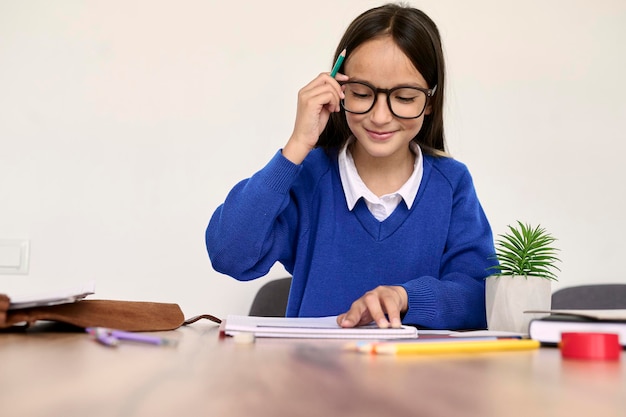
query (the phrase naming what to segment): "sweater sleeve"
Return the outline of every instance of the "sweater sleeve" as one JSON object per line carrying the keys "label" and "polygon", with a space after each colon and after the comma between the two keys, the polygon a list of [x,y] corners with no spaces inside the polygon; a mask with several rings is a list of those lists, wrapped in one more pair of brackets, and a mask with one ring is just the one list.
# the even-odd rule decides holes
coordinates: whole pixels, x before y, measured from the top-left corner
{"label": "sweater sleeve", "polygon": [[484,279],[489,275],[488,268],[497,262],[491,258],[495,252],[492,231],[476,194],[470,174],[466,169],[458,182],[452,185],[453,201],[445,251],[441,259],[440,276],[423,276],[402,284],[408,295],[408,310],[402,320],[406,323],[437,329],[486,329],[485,298],[485,288]]}
{"label": "sweater sleeve", "polygon": [[292,253],[291,248],[297,223],[297,216],[290,203],[289,191],[302,167],[289,161],[278,151],[265,167],[248,179],[240,182],[230,191],[224,203],[218,207],[212,216],[205,233],[206,246],[213,268],[217,271],[231,276],[239,280],[250,280],[265,275],[277,260],[285,261]]}

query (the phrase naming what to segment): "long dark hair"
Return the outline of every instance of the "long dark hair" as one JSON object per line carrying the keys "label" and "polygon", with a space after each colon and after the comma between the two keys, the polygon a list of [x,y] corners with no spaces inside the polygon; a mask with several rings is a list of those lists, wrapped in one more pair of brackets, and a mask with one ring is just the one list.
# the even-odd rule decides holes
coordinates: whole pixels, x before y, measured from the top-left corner
{"label": "long dark hair", "polygon": [[[388,4],[368,10],[358,16],[348,27],[335,51],[334,59],[346,48],[346,61],[358,46],[377,37],[390,36],[422,75],[430,88],[437,86],[436,92],[429,102],[431,113],[424,116],[423,126],[413,140],[418,143],[424,152],[433,155],[446,155],[443,120],[443,104],[445,85],[445,70],[442,46],[438,29],[434,22],[423,12],[414,8],[398,4]],[[328,151],[342,147],[351,135],[345,116],[345,110],[338,113],[333,113],[326,127],[318,139],[317,146]]]}

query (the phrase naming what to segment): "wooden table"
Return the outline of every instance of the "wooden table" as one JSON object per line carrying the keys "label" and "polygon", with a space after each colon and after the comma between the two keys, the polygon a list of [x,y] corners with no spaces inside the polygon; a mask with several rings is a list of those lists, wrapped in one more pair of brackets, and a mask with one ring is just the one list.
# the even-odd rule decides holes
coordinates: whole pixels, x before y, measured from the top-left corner
{"label": "wooden table", "polygon": [[315,341],[258,339],[251,345],[236,345],[231,338],[220,339],[216,324],[199,322],[172,332],[157,333],[180,341],[175,348],[128,343],[112,348],[98,344],[86,334],[78,332],[36,331],[0,334],[0,413],[3,417],[144,416],[232,416],[236,417],[293,416],[412,416],[445,417],[456,416],[481,417],[498,416],[603,417],[626,416],[626,377],[624,351],[619,362],[563,360],[557,348],[543,348],[534,351],[401,357],[377,356],[346,351],[342,341]]}

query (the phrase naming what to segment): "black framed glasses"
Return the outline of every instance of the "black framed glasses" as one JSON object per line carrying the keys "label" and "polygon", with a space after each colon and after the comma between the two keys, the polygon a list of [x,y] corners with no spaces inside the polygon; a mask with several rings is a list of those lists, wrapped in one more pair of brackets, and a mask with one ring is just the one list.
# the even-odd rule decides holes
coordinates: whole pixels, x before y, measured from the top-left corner
{"label": "black framed glasses", "polygon": [[435,93],[437,88],[436,84],[432,89],[427,89],[411,86],[399,86],[389,89],[383,89],[377,88],[367,83],[359,81],[348,81],[340,83],[344,88],[345,98],[341,100],[341,104],[345,111],[355,114],[364,114],[369,112],[374,106],[380,93],[386,94],[386,99],[389,109],[394,116],[403,119],[414,119],[420,117],[423,113],[430,99]]}

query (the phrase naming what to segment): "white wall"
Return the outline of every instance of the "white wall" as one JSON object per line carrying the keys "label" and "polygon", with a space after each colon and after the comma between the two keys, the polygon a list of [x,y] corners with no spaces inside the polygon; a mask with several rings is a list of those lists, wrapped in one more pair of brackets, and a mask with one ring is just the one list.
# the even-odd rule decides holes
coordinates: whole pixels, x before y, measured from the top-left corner
{"label": "white wall", "polygon": [[[320,72],[329,70],[334,49],[348,22],[363,10],[382,2],[357,0],[279,1],[146,0],[94,1],[0,0],[0,239],[31,239],[31,258],[29,275],[0,275],[0,291],[26,282],[42,288],[95,279],[98,298],[178,302],[188,316],[204,312],[221,315],[246,312],[256,289],[269,278],[241,284],[212,270],[204,245],[204,230],[211,214],[235,183],[259,169],[286,141],[293,125],[297,90]],[[497,234],[518,219],[548,228],[559,240],[563,269],[555,288],[590,282],[625,282],[620,263],[626,246],[623,158],[625,149],[626,91],[626,2],[622,0],[572,1],[431,0],[410,2],[428,12],[440,27],[448,60],[447,136],[451,153],[469,166],[485,209]],[[285,274],[278,265],[270,278]]]}

